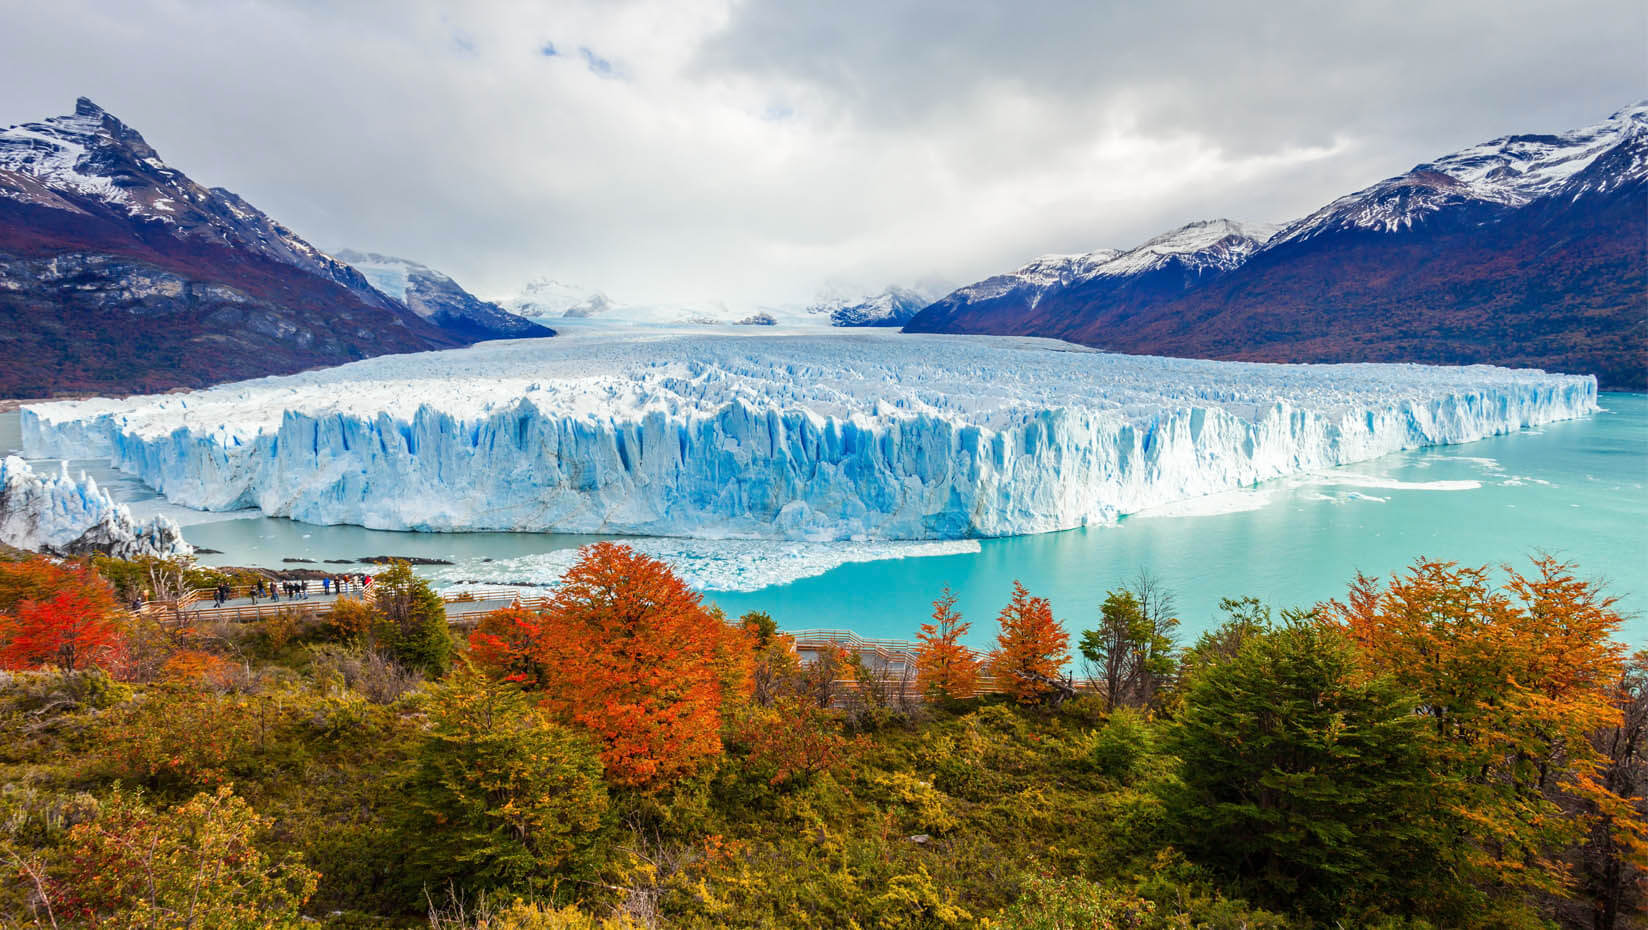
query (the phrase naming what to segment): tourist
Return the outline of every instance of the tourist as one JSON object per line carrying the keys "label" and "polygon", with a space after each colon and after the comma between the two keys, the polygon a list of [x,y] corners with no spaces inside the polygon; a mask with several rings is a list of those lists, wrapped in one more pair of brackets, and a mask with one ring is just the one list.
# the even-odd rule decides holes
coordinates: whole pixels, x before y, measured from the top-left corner
{"label": "tourist", "polygon": [[322,579],[323,592],[323,596],[329,596],[331,593],[331,581],[330,577],[323,577]]}

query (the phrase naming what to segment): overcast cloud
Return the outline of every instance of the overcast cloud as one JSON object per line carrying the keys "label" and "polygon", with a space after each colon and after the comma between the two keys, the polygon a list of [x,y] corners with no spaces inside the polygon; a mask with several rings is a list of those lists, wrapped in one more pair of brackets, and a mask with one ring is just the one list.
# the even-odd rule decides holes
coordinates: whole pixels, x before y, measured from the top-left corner
{"label": "overcast cloud", "polygon": [[824,288],[855,290],[930,280],[966,283],[1045,253],[1127,246],[1190,220],[1218,216],[1266,222],[1293,219],[1332,198],[1454,149],[1508,132],[1561,130],[1594,122],[1648,94],[1648,7],[1639,0],[1559,2],[1149,2],[654,0],[545,3],[309,0],[8,0],[0,31],[0,125],[66,112],[85,94],[142,132],[170,163],[203,183],[230,187],[319,245],[395,253],[440,267],[483,296],[505,296],[540,274],[603,289],[622,302],[749,305],[807,300]]}

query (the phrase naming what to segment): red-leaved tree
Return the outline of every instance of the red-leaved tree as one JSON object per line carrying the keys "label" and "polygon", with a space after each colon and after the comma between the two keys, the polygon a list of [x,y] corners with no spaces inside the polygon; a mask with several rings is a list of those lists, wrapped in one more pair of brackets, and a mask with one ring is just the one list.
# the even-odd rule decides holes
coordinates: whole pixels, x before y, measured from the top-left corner
{"label": "red-leaved tree", "polygon": [[67,671],[111,663],[119,656],[121,644],[120,610],[108,585],[85,566],[39,558],[15,563],[0,563],[0,668],[31,669],[52,664]]}
{"label": "red-leaved tree", "polygon": [[720,753],[721,706],[724,687],[747,692],[748,682],[727,680],[729,675],[748,675],[749,661],[729,654],[747,646],[746,637],[718,619],[668,566],[622,545],[604,542],[585,547],[548,607],[535,616],[513,611],[494,613],[470,640],[478,665],[540,692],[543,706],[556,716],[585,730],[601,745],[607,778],[610,783],[650,790],[689,774]]}
{"label": "red-leaved tree", "polygon": [[1014,581],[1014,595],[999,616],[1001,631],[998,637],[998,648],[992,658],[992,670],[1002,690],[1024,704],[1040,702],[1056,691],[1061,669],[1068,660],[1068,634],[1053,615],[1049,600],[1031,595],[1020,582]]}
{"label": "red-leaved tree", "polygon": [[930,700],[952,700],[970,698],[976,690],[979,667],[978,658],[959,641],[972,625],[962,621],[961,614],[955,608],[957,597],[946,587],[933,605],[932,623],[923,624],[917,637],[921,644],[916,655],[917,683],[922,693]]}

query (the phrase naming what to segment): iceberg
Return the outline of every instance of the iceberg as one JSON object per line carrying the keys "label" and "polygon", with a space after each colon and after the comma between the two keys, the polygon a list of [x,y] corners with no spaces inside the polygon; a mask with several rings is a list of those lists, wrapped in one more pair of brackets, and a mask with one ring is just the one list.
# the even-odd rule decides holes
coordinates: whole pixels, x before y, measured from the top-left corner
{"label": "iceberg", "polygon": [[1127,513],[1428,445],[1463,443],[1596,411],[1595,378],[1481,366],[1449,367],[1397,364],[1292,365],[1205,361],[1108,354],[1052,340],[861,331],[848,334],[590,333],[553,340],[492,342],[445,352],[380,357],[329,369],[159,396],[51,402],[23,409],[24,448],[32,456],[103,458],[177,503],[206,510],[256,509],[306,522],[427,531],[492,530],[809,541],[958,539],[1036,533],[1110,522]]}
{"label": "iceberg", "polygon": [[186,556],[193,552],[176,523],[160,515],[140,523],[125,505],[117,503],[87,475],[71,478],[66,461],[57,476],[40,475],[21,457],[7,456],[0,464],[0,542],[14,547],[63,555],[107,554],[121,558]]}

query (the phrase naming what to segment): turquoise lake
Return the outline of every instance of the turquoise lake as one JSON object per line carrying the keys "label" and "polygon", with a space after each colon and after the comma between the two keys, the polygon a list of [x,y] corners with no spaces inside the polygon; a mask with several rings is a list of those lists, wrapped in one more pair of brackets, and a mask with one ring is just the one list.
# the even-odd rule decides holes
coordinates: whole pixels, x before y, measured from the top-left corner
{"label": "turquoise lake", "polygon": [[[1604,394],[1598,415],[1473,443],[1401,453],[1304,478],[1287,479],[1177,507],[1172,513],[1128,517],[1114,525],[1024,537],[981,540],[977,553],[850,563],[808,578],[747,592],[705,592],[731,614],[765,609],[787,628],[841,628],[866,636],[909,638],[930,611],[930,602],[947,583],[953,589],[981,647],[995,634],[994,616],[1007,599],[1014,578],[1050,601],[1072,631],[1090,624],[1105,593],[1147,569],[1175,594],[1185,639],[1217,622],[1219,598],[1253,594],[1277,607],[1309,604],[1340,595],[1357,572],[1388,576],[1421,555],[1477,565],[1507,563],[1525,567],[1531,554],[1544,550],[1577,564],[1582,574],[1604,579],[1628,618],[1620,638],[1637,647],[1648,643],[1648,395]],[[464,560],[500,559],[577,546],[592,538],[547,534],[420,534],[301,524],[282,519],[196,514],[167,506],[195,545],[223,551],[201,557],[208,564],[280,566],[282,558],[344,559],[387,553]],[[159,505],[151,491],[97,463],[78,463],[140,514]],[[0,450],[16,447],[17,414],[0,414]]]}

